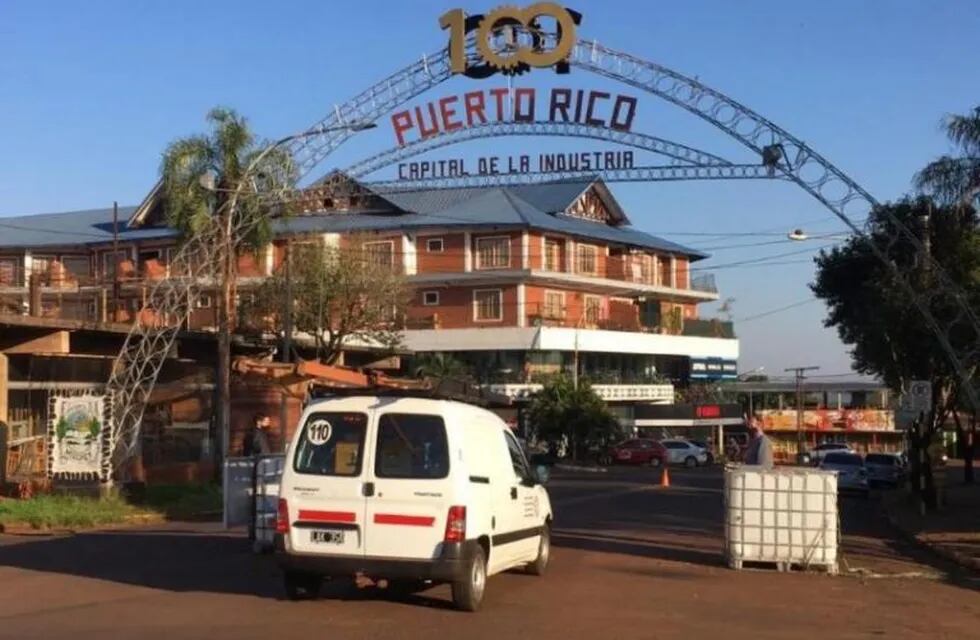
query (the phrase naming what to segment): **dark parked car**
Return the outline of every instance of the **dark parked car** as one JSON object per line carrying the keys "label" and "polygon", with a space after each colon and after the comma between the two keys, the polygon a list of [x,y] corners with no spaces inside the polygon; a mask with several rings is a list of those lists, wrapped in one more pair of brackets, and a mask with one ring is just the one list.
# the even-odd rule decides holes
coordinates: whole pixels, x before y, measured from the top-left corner
{"label": "dark parked car", "polygon": [[868,493],[868,482],[867,471],[864,465],[864,461],[859,454],[847,452],[828,452],[820,463],[820,469],[836,471],[838,475],[838,492],[856,492],[866,497]]}
{"label": "dark parked car", "polygon": [[610,447],[599,456],[599,462],[604,465],[615,464],[621,464],[661,466],[666,463],[667,455],[666,449],[657,440],[637,438],[639,439],[631,439]]}
{"label": "dark parked car", "polygon": [[868,476],[869,487],[899,487],[904,483],[906,471],[902,458],[898,454],[888,453],[869,453],[865,458],[865,466]]}

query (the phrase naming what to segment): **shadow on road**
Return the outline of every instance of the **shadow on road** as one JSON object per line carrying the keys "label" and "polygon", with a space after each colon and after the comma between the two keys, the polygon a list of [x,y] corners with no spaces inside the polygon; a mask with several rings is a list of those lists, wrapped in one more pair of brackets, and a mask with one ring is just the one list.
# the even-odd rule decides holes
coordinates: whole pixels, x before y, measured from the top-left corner
{"label": "shadow on road", "polygon": [[266,597],[281,597],[279,572],[271,557],[254,557],[245,538],[208,531],[137,530],[124,532],[105,532],[87,533],[64,537],[46,538],[0,546],[0,566],[98,579],[179,592],[198,591],[256,595]]}
{"label": "shadow on road", "polygon": [[553,534],[553,541],[556,547],[564,547],[588,551],[623,554],[675,562],[684,562],[709,566],[725,566],[720,552],[711,552],[699,547],[677,543],[666,544],[641,538],[596,533],[566,532],[557,529]]}

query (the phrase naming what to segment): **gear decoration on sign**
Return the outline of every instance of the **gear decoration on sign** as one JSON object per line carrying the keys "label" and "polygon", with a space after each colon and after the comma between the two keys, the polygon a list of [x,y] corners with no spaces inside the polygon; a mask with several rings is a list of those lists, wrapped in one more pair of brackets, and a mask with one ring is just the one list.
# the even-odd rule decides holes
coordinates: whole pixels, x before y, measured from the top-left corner
{"label": "gear decoration on sign", "polygon": [[513,47],[509,55],[501,55],[500,51],[494,50],[490,45],[490,38],[496,34],[500,29],[507,26],[522,25],[520,18],[523,14],[523,10],[513,5],[504,5],[489,12],[481,22],[477,37],[477,47],[483,59],[491,66],[502,72],[506,72],[519,66],[522,62],[519,49],[512,44],[507,46]]}
{"label": "gear decoration on sign", "polygon": [[[530,71],[532,67],[554,67],[557,74],[563,74],[569,71],[568,58],[575,44],[577,27],[581,24],[582,15],[578,12],[551,2],[539,2],[522,9],[512,5],[505,5],[494,9],[488,13],[468,16],[465,21],[465,33],[476,32],[476,50],[483,64],[467,66],[465,73],[470,78],[481,79],[497,73],[510,76],[520,75]],[[514,42],[509,43],[504,51],[496,50],[491,46],[491,38],[499,33],[505,27],[530,32],[532,39],[530,46],[521,46]],[[556,22],[555,47],[549,50],[545,50],[546,38],[540,23],[541,17],[552,17]]]}

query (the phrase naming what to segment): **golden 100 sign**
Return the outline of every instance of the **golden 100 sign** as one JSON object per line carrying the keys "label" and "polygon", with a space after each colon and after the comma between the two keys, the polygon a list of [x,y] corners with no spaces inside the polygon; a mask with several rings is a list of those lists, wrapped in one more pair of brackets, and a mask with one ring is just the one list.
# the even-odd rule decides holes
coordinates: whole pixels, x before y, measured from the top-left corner
{"label": "golden 100 sign", "polygon": [[[568,60],[576,41],[576,30],[581,21],[581,14],[552,2],[539,2],[522,9],[512,6],[499,7],[484,15],[467,16],[462,9],[453,9],[442,15],[439,21],[441,28],[449,31],[449,46],[450,66],[453,73],[478,78],[487,77],[495,73],[518,74],[533,68],[553,68],[560,73],[568,73]],[[483,64],[472,65],[466,56],[466,38],[474,31],[476,49]],[[542,27],[541,19],[553,20],[555,24],[553,43]],[[526,34],[529,38],[519,38],[517,34]],[[502,35],[503,46],[499,46]]]}

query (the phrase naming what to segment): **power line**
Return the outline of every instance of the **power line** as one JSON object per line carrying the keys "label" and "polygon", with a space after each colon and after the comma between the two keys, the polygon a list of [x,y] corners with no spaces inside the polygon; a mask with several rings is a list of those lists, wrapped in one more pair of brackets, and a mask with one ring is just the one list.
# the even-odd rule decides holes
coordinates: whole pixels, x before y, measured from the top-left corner
{"label": "power line", "polygon": [[737,266],[764,262],[774,258],[778,258],[809,253],[832,246],[836,243],[830,243],[824,245],[788,252],[739,261],[714,265],[691,268],[691,271],[708,271],[724,267]]}
{"label": "power line", "polygon": [[796,302],[764,312],[742,318],[737,318],[733,321],[739,324],[758,319],[769,316],[812,303],[817,301],[819,299],[812,297]]}

